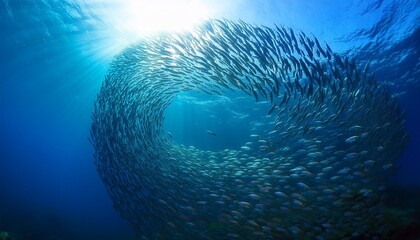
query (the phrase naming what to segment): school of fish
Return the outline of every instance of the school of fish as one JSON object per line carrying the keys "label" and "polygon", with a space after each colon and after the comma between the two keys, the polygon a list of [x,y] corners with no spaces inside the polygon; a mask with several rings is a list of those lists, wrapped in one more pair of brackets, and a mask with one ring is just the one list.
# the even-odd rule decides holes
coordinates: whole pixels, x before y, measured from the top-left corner
{"label": "school of fish", "polygon": [[[131,226],[141,239],[376,239],[386,234],[382,200],[388,179],[396,170],[395,164],[410,138],[404,128],[404,113],[400,110],[395,95],[370,72],[367,66],[360,66],[353,60],[335,53],[328,45],[290,28],[276,26],[272,28],[251,25],[241,21],[209,20],[190,32],[159,34],[145,38],[123,50],[111,64],[94,105],[92,116],[91,141],[95,151],[95,165],[117,211]],[[198,91],[213,95],[222,95],[228,91],[241,91],[258,101],[269,101],[271,106],[266,113],[274,118],[266,134],[254,134],[249,137],[254,140],[239,148],[216,151],[206,151],[176,143],[163,129],[164,112],[176,95],[186,91]]]}

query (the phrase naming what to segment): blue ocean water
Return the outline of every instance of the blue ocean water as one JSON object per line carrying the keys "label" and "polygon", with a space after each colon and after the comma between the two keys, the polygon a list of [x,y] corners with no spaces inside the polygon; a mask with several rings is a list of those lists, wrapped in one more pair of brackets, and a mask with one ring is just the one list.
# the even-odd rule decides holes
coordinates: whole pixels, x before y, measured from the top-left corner
{"label": "blue ocean water", "polygon": [[[100,88],[110,62],[121,50],[140,37],[124,21],[129,21],[128,16],[118,12],[128,1],[19,1],[1,0],[0,5],[0,77],[0,231],[8,231],[15,239],[135,239],[134,233],[113,209],[113,205],[96,171],[93,161],[93,150],[88,140],[93,103]],[[274,24],[289,26],[315,36],[320,40],[328,43],[333,49],[362,63],[370,62],[378,80],[387,83],[398,96],[401,107],[406,113],[406,127],[410,135],[410,142],[398,164],[399,168],[392,182],[396,184],[416,188],[420,187],[420,148],[420,111],[418,106],[420,102],[419,23],[419,1],[341,1],[323,0],[319,1],[232,1],[228,4],[221,1],[208,1],[208,7],[216,6],[210,17],[245,21],[253,24],[270,26]],[[202,94],[187,94],[178,96],[165,113],[165,128],[177,142],[208,150],[238,148],[248,141],[250,134],[265,130],[266,112],[261,113],[253,109],[255,101],[234,93],[230,96],[210,96]],[[214,132],[218,136],[209,135],[208,130]]]}

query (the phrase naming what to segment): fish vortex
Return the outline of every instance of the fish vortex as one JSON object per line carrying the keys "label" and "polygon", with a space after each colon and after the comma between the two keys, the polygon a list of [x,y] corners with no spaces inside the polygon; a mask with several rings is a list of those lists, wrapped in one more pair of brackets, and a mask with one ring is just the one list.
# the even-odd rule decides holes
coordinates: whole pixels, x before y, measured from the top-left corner
{"label": "fish vortex", "polygon": [[[355,62],[333,52],[328,45],[284,27],[259,27],[240,22],[211,20],[188,33],[164,34],[144,39],[122,51],[112,63],[95,102],[92,117],[91,138],[95,151],[95,163],[99,174],[119,214],[128,221],[141,239],[343,239],[355,236],[379,236],[387,233],[381,201],[386,180],[394,170],[393,162],[398,158],[408,138],[403,128],[403,117],[395,98],[365,67],[358,67]],[[258,149],[228,149],[220,151],[206,151],[180,145],[165,136],[162,127],[165,110],[178,93],[192,90],[212,94],[224,94],[227,90],[243,91],[258,102],[263,99],[271,102],[270,114],[275,116],[275,123],[271,132],[260,137],[265,146]]]}

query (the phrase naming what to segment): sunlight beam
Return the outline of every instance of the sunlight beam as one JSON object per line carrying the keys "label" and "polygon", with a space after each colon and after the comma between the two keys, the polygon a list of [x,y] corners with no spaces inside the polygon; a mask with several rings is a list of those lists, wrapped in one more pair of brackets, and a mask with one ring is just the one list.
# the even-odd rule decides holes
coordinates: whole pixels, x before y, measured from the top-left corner
{"label": "sunlight beam", "polygon": [[145,0],[134,0],[127,2],[126,8],[127,18],[126,26],[140,34],[145,34],[166,31],[164,32],[183,31],[190,29],[200,22],[208,18],[208,9],[201,1],[181,0],[174,0],[170,1],[166,0],[149,1]]}

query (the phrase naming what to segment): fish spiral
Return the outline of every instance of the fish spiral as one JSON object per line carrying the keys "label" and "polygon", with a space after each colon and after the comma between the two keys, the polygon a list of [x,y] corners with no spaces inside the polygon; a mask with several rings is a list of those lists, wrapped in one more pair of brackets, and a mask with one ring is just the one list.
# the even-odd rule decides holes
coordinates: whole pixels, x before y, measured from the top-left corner
{"label": "fish spiral", "polygon": [[[364,236],[386,234],[384,227],[382,200],[386,181],[395,170],[395,163],[408,141],[408,135],[404,129],[404,115],[392,93],[369,71],[368,66],[358,66],[354,60],[341,56],[324,43],[315,38],[282,26],[266,27],[250,25],[241,21],[209,20],[190,32],[157,35],[145,38],[123,50],[111,64],[94,105],[92,116],[91,139],[95,152],[95,164],[118,213],[126,219],[141,239],[345,239],[357,235]],[[192,147],[185,147],[166,137],[163,131],[164,111],[178,94],[188,91],[197,91],[214,95],[222,95],[231,90],[244,92],[257,102],[263,100],[272,103],[268,113],[276,118],[271,133],[259,137],[260,148],[227,149],[219,151],[205,151]]]}

